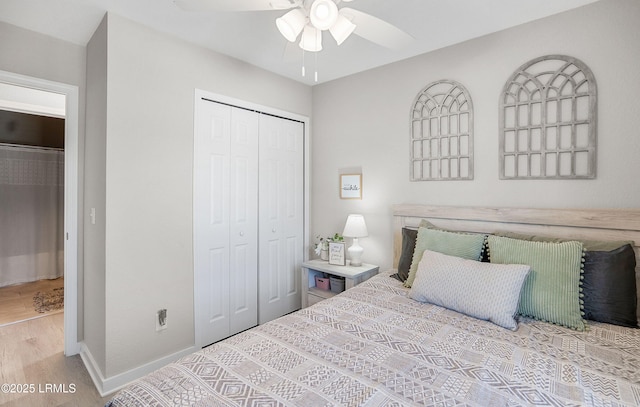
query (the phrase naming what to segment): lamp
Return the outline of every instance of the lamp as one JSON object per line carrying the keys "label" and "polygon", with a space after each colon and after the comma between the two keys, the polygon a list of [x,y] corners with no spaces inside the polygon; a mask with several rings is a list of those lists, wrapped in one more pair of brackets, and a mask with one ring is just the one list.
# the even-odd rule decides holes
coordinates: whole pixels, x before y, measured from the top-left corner
{"label": "lamp", "polygon": [[317,29],[313,26],[307,23],[304,28],[299,45],[303,50],[313,52],[317,52],[322,50],[322,36],[321,31]]}
{"label": "lamp", "polygon": [[[276,24],[279,31],[288,41],[293,42],[300,36],[299,46],[304,51],[316,53],[322,50],[322,31],[328,30],[336,41],[339,46],[355,31],[356,25],[338,9],[339,0],[315,0],[304,1],[296,1],[297,7],[276,19]],[[303,51],[302,62],[302,76],[305,76],[305,64]],[[318,80],[318,73],[316,68],[315,75],[316,83]],[[272,7],[279,8],[276,4],[272,2]],[[317,54],[316,55],[316,65],[317,67]],[[285,2],[290,0],[279,0]],[[281,8],[290,8],[284,6]]]}
{"label": "lamp", "polygon": [[339,46],[351,35],[357,26],[338,9],[337,3],[333,0],[314,0],[310,5],[302,3],[299,8],[295,8],[275,20],[279,32],[289,41],[294,43],[302,31],[302,37],[300,43],[300,47],[306,51],[315,52],[322,50],[322,31],[329,30]]}
{"label": "lamp", "polygon": [[337,45],[341,45],[350,35],[354,31],[356,27],[350,20],[343,15],[339,14],[334,24],[329,29],[330,33],[336,41]]}
{"label": "lamp", "polygon": [[336,3],[332,0],[315,0],[312,4],[310,9],[309,16],[310,20],[314,27],[320,30],[327,30],[333,26],[338,16],[338,9]]}
{"label": "lamp", "polygon": [[350,260],[350,266],[362,266],[361,257],[364,249],[358,244],[358,238],[368,236],[367,228],[363,216],[358,214],[350,214],[347,219],[343,233],[343,236],[353,238],[353,243],[348,249]]}
{"label": "lamp", "polygon": [[280,32],[287,40],[291,42],[295,42],[297,37],[303,29],[306,22],[306,17],[303,12],[299,9],[293,9],[281,17],[276,19],[276,24]]}

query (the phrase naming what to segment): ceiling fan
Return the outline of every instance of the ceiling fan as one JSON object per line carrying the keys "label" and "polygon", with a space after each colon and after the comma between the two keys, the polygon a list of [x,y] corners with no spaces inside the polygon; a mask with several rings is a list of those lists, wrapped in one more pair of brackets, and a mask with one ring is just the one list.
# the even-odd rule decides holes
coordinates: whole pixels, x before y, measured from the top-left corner
{"label": "ceiling fan", "polygon": [[290,42],[296,42],[300,36],[299,46],[306,51],[317,52],[322,50],[322,31],[329,31],[338,45],[342,44],[352,33],[379,45],[389,48],[399,48],[405,46],[413,40],[411,36],[390,23],[368,14],[349,7],[337,7],[342,3],[348,3],[353,0],[173,0],[178,7],[188,11],[225,11],[229,12],[244,11],[290,10],[276,20],[276,25],[283,36]]}

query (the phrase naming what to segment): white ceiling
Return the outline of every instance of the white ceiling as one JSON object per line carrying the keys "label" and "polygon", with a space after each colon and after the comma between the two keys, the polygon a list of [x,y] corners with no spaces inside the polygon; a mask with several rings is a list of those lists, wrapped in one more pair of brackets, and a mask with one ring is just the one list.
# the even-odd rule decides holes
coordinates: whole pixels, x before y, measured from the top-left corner
{"label": "white ceiling", "polygon": [[397,26],[416,39],[403,49],[387,49],[352,34],[339,48],[326,31],[323,38],[323,52],[305,54],[307,76],[301,77],[302,52],[295,44],[291,45],[278,32],[274,21],[285,11],[215,12],[186,12],[176,6],[172,0],[0,0],[0,20],[77,44],[86,45],[104,15],[108,11],[208,48],[234,57],[276,73],[310,85],[314,85],[313,72],[317,67],[320,83],[335,79],[417,55],[594,2],[599,0],[355,0],[349,3],[349,7],[368,13]]}

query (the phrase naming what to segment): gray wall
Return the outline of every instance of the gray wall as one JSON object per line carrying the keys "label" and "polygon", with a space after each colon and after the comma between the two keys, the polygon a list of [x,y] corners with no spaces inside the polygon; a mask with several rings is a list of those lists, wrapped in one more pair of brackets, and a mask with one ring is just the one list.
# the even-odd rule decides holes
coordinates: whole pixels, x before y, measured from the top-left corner
{"label": "gray wall", "polygon": [[[348,213],[364,213],[370,236],[359,241],[365,250],[363,260],[387,267],[391,265],[391,231],[390,206],[396,203],[416,203],[450,205],[540,207],[639,207],[640,189],[636,187],[640,150],[638,123],[640,84],[636,70],[640,59],[640,3],[636,0],[603,0],[587,6],[339,80],[313,87],[313,170],[311,236],[341,232]],[[566,54],[582,60],[594,73],[598,87],[598,173],[596,180],[498,180],[498,99],[504,83],[517,68],[531,59],[548,54]],[[471,181],[409,182],[409,112],[415,96],[428,84],[441,78],[459,81],[469,90],[475,110],[475,179]],[[363,169],[363,201],[341,201],[338,196],[338,173],[350,168]]]}
{"label": "gray wall", "polygon": [[[86,192],[87,209],[96,202],[98,222],[104,222],[104,243],[102,247],[86,248],[97,256],[87,257],[87,268],[99,272],[104,268],[104,283],[96,279],[96,286],[104,285],[105,298],[86,299],[86,309],[93,308],[98,319],[104,318],[104,344],[97,339],[88,345],[91,354],[105,355],[101,373],[107,379],[194,345],[194,316],[192,198],[194,92],[196,88],[306,116],[311,116],[311,88],[231,58],[186,43],[110,13],[106,21],[106,60],[89,66],[90,83],[98,85],[89,94],[88,99],[96,101],[105,124],[104,149],[87,149],[87,160],[105,160],[104,175],[96,173],[105,187],[104,198],[99,189]],[[155,331],[155,312],[162,307],[168,309],[168,328],[160,333]],[[99,105],[105,101],[93,94],[100,91],[104,80],[99,76],[106,75],[106,108]],[[86,139],[101,142],[103,127],[98,125]],[[87,224],[87,234],[103,226]],[[98,231],[94,243],[100,246]],[[104,260],[98,256],[104,250]],[[101,308],[104,299],[104,314]]]}
{"label": "gray wall", "polygon": [[[85,207],[82,213],[86,218],[84,238],[84,288],[86,299],[84,303],[85,328],[84,339],[85,344],[90,350],[99,369],[104,373],[106,365],[106,293],[105,256],[106,252],[105,239],[106,163],[106,141],[107,125],[106,121],[107,97],[107,20],[105,16],[87,45],[87,73],[86,132],[85,152],[87,159],[84,172],[85,188]],[[89,216],[91,208],[95,208],[95,224],[92,224]]]}
{"label": "gray wall", "polygon": [[[59,40],[28,30],[5,23],[0,22],[0,70],[32,77],[75,86],[79,87],[79,111],[78,148],[79,160],[78,175],[79,179],[78,192],[78,223],[79,233],[78,240],[79,244],[78,257],[78,296],[79,304],[83,303],[83,275],[82,268],[83,262],[82,237],[83,214],[83,174],[84,154],[85,98],[86,52],[85,47]],[[83,310],[81,304],[78,308],[78,340],[82,340],[83,324]]]}

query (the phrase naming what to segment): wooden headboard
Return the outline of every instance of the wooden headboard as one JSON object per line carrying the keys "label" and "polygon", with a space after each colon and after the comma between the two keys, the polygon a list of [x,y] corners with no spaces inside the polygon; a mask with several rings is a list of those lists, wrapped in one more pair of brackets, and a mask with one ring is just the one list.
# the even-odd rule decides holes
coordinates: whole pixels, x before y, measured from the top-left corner
{"label": "wooden headboard", "polygon": [[[636,255],[636,286],[640,291],[640,209],[543,209],[521,208],[438,206],[411,204],[399,204],[393,206],[393,235],[394,244],[393,251],[394,267],[396,269],[401,252],[403,227],[416,227],[423,218],[438,227],[449,230],[488,233],[503,231],[515,232],[543,236],[563,237],[582,240],[633,241]],[[640,316],[640,301],[637,308]]]}

